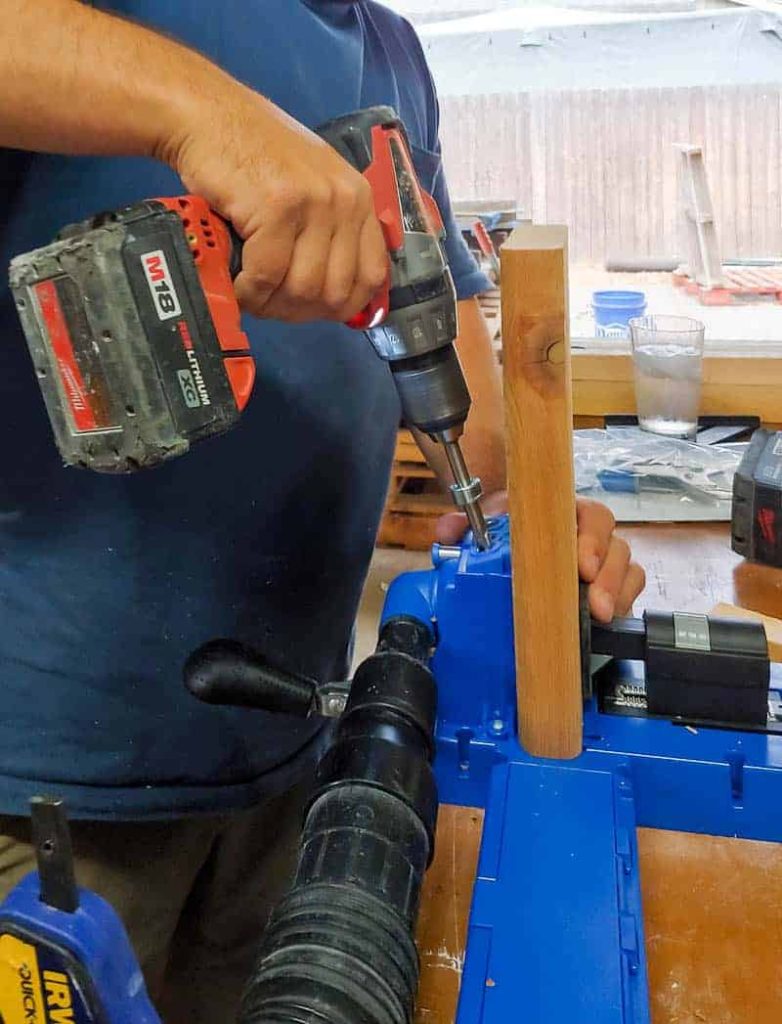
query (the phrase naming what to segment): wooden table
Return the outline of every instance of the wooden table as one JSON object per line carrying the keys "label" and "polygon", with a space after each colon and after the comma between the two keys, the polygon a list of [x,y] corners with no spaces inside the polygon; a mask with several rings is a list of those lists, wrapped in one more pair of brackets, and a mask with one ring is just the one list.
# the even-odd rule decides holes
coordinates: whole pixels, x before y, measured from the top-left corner
{"label": "wooden table", "polygon": [[[782,1019],[782,986],[778,969],[782,950],[782,845],[643,829],[639,836],[645,926],[653,1024],[775,1024]],[[637,526],[622,529],[647,572],[647,590],[636,607],[706,612],[722,600],[782,619],[782,571],[748,564],[730,552],[726,524]],[[442,807],[436,857],[425,884],[418,938],[423,966],[417,1016],[418,1024],[450,1024],[454,1020],[482,822],[482,812],[468,808]]]}

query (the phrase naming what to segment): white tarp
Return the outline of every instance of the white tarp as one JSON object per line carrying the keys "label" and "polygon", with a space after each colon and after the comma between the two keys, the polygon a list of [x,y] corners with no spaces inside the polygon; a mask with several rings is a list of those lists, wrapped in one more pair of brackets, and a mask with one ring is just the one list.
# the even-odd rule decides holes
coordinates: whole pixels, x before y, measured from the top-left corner
{"label": "white tarp", "polygon": [[500,5],[496,0],[383,0],[387,6],[410,19],[417,22],[426,21],[434,21],[494,10]]}
{"label": "white tarp", "polygon": [[548,6],[525,6],[419,26],[419,33],[442,97],[490,94],[510,94],[535,90],[647,88],[782,82],[782,15],[739,6],[702,12],[639,15],[578,10]]}

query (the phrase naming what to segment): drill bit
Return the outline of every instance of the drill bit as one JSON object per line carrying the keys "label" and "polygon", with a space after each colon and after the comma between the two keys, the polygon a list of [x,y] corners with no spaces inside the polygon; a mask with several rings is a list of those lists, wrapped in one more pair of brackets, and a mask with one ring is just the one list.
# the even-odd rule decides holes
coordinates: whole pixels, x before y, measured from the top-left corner
{"label": "drill bit", "polygon": [[442,441],[455,482],[450,488],[455,504],[466,513],[477,547],[483,551],[490,546],[490,539],[486,520],[479,502],[482,492],[480,479],[471,476],[465,462],[458,440],[454,439],[447,440],[443,437]]}

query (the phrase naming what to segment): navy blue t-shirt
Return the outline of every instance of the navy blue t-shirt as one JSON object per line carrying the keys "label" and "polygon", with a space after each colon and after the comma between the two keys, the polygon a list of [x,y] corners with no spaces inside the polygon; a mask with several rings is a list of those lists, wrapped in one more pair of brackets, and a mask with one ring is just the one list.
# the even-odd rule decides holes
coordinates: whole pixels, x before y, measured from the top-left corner
{"label": "navy blue t-shirt", "polygon": [[[144,473],[115,478],[62,467],[4,279],[0,297],[0,813],[22,813],[28,796],[45,789],[66,797],[74,816],[133,818],[212,811],[244,806],[291,783],[317,746],[317,726],[257,712],[201,706],[182,690],[181,667],[190,650],[213,636],[234,636],[255,644],[282,666],[322,679],[344,678],[353,622],[383,503],[400,409],[390,374],[363,334],[332,324],[297,326],[245,318],[258,368],[255,395],[236,430],[198,446],[184,458]],[[409,24],[379,4],[288,0],[228,0],[161,4],[156,0],[125,0],[103,6],[157,27],[194,46],[309,126],[371,104],[393,104],[407,126],[419,175],[440,204],[449,232],[448,251],[459,295],[465,298],[487,287],[453,224],[440,164],[436,97],[420,46]],[[65,223],[148,196],[175,194],[183,189],[175,174],[150,160],[18,155],[0,151],[0,246],[0,263],[45,242]]]}

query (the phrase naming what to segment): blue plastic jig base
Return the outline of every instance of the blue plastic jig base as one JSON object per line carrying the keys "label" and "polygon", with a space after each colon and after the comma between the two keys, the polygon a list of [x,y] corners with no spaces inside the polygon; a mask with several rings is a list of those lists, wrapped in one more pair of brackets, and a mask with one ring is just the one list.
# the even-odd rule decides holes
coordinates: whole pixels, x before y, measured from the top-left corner
{"label": "blue plastic jig base", "polygon": [[483,553],[469,546],[433,550],[433,570],[401,576],[389,589],[383,619],[406,613],[430,623],[438,643],[433,665],[439,688],[437,771],[441,802],[485,808],[484,833],[473,897],[457,1024],[650,1024],[636,830],[640,826],[782,842],[782,736],[715,728],[690,729],[661,719],[601,713],[593,700],[585,708],[583,755],[570,762],[550,762],[528,756],[515,737],[515,682],[507,521],[493,522],[494,545]]}

